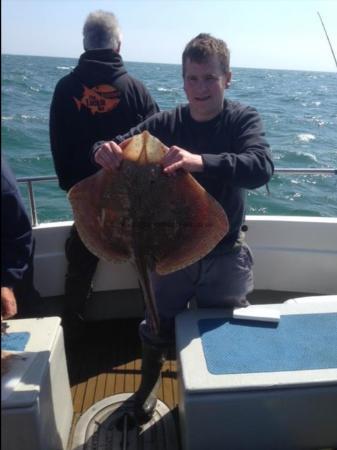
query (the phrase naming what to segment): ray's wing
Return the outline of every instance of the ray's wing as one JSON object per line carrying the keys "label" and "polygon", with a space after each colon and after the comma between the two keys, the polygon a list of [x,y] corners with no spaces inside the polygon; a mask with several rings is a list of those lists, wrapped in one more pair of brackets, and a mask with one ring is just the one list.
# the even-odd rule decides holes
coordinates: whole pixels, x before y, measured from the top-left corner
{"label": "ray's wing", "polygon": [[123,185],[118,184],[120,174],[109,172],[101,169],[100,171],[76,184],[68,193],[68,197],[73,209],[74,219],[76,226],[82,241],[90,251],[98,257],[108,261],[124,261],[130,258],[130,234],[124,233],[128,225],[128,220],[126,208],[127,198],[126,194],[123,189]]}
{"label": "ray's wing", "polygon": [[183,268],[197,261],[208,254],[228,232],[229,228],[228,219],[221,205],[211,196],[205,190],[190,174],[182,173],[174,177],[167,177],[169,185],[166,210],[162,211],[162,215],[158,214],[159,218],[164,218],[156,234],[155,242],[160,239],[156,247],[158,254],[155,267],[157,274],[167,274]]}

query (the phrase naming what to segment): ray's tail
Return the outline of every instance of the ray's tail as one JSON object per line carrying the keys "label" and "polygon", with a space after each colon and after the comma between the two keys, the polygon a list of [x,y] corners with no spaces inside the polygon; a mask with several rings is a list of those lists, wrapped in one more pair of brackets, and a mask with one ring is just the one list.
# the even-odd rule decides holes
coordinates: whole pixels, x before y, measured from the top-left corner
{"label": "ray's tail", "polygon": [[158,335],[160,328],[160,323],[158,314],[154,295],[151,284],[149,275],[149,271],[144,257],[140,256],[135,256],[135,263],[143,293],[144,300],[147,313],[147,320],[149,321],[149,325],[154,334]]}

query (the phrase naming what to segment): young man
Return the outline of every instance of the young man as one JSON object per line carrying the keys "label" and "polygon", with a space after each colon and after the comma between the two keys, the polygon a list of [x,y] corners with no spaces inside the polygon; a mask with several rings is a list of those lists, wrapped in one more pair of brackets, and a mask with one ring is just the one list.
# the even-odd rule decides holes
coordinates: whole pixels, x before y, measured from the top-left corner
{"label": "young man", "polygon": [[93,151],[93,159],[105,169],[117,170],[123,158],[123,153],[118,144],[127,138],[146,130],[159,139],[168,147],[162,163],[164,173],[171,177],[179,169],[191,172],[197,180],[223,207],[227,214],[230,225],[229,232],[209,254],[193,265],[166,276],[151,275],[160,321],[160,335],[153,335],[145,318],[140,327],[143,349],[142,383],[135,397],[135,412],[137,419],[145,421],[150,418],[155,405],[155,393],[166,348],[174,338],[174,317],[186,307],[193,296],[200,307],[228,307],[249,305],[245,296],[253,290],[252,255],[241,230],[245,212],[245,190],[259,187],[268,182],[273,173],[273,166],[268,144],[265,139],[260,117],[255,109],[223,98],[230,83],[229,52],[226,43],[207,34],[200,34],[187,44],[182,57],[184,87],[189,104],[156,114],[126,134],[117,137],[112,141],[95,145]]}
{"label": "young man", "polygon": [[[143,84],[129,75],[125,68],[120,54],[121,34],[116,17],[111,13],[97,10],[87,17],[83,30],[83,44],[85,52],[81,56],[75,69],[59,81],[55,89],[50,112],[50,131],[51,149],[60,187],[67,192],[76,183],[97,171],[99,167],[92,165],[90,161],[90,151],[93,144],[101,140],[108,140],[119,134],[124,133],[159,110],[156,104]],[[98,259],[86,249],[79,237],[75,225],[66,244],[66,256],[68,260],[65,288],[67,300],[67,315],[70,327],[82,315],[85,302],[91,294],[92,279],[96,269]]]}

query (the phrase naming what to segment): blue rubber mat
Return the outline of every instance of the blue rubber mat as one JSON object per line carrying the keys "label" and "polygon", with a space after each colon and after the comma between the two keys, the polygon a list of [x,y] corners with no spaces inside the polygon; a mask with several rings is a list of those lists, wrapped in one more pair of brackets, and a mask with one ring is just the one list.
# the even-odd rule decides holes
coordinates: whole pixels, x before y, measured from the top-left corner
{"label": "blue rubber mat", "polygon": [[231,319],[201,319],[198,323],[201,340],[207,366],[209,372],[216,375],[307,370],[337,368],[337,313],[326,313],[322,314],[290,315],[281,316],[279,324],[266,323],[259,321],[254,321]]}
{"label": "blue rubber mat", "polygon": [[24,351],[30,336],[30,332],[11,332],[9,333],[1,336],[1,348],[2,350],[11,351]]}

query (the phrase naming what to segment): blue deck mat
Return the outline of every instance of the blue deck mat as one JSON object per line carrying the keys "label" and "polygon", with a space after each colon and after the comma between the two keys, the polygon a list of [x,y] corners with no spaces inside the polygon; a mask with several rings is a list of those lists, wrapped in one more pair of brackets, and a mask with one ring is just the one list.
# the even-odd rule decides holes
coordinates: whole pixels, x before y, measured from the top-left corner
{"label": "blue deck mat", "polygon": [[326,313],[322,314],[290,315],[281,316],[281,321],[277,324],[235,319],[222,319],[212,318],[199,320],[198,325],[207,366],[209,372],[216,375],[307,370],[337,368],[337,313]]}

